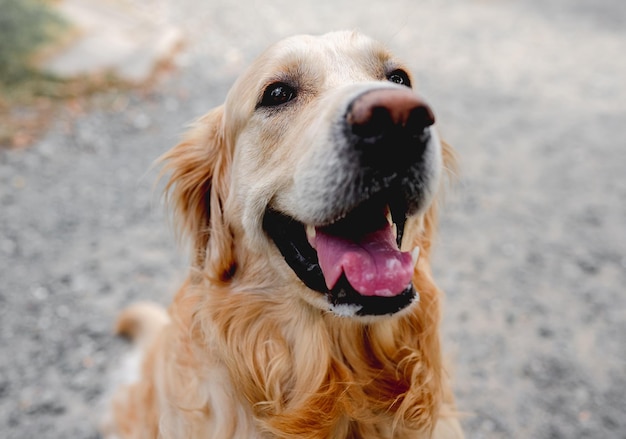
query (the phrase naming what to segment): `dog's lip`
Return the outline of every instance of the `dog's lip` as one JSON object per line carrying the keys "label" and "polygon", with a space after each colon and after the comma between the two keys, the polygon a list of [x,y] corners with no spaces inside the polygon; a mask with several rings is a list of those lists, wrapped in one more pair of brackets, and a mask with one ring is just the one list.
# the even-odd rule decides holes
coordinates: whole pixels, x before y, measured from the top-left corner
{"label": "dog's lip", "polygon": [[[263,227],[295,274],[301,279],[306,286],[326,296],[331,310],[343,315],[346,309],[355,310],[357,315],[371,315],[392,314],[407,306],[418,297],[410,279],[403,290],[379,294],[369,293],[364,295],[354,289],[346,277],[345,273],[340,273],[339,279],[329,288],[320,264],[317,251],[311,243],[311,230],[315,230],[315,226],[305,224],[269,206],[263,220]],[[397,231],[396,243],[400,249],[406,217],[406,212],[401,209],[384,206],[387,220],[394,225]],[[367,205],[359,207],[341,218],[330,221],[324,226],[317,226],[317,228],[338,228],[351,226],[350,219],[346,221],[346,217],[353,217],[363,210],[371,211],[372,205]],[[411,267],[415,266],[419,253],[419,246],[411,254],[413,263]],[[307,237],[307,228],[310,232]]]}

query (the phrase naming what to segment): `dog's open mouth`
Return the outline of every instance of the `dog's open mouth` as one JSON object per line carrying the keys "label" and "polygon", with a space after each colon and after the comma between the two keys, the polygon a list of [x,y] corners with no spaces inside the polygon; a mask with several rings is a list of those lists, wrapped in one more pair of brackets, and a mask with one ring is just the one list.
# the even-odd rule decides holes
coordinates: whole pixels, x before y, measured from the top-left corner
{"label": "dog's open mouth", "polygon": [[395,313],[406,307],[418,297],[411,281],[419,253],[419,246],[411,252],[404,252],[400,250],[406,217],[406,208],[401,204],[396,206],[369,201],[331,224],[317,227],[303,224],[271,208],[267,210],[264,219],[264,227],[293,271],[308,287],[325,295],[328,299],[332,311],[341,315],[382,315]]}

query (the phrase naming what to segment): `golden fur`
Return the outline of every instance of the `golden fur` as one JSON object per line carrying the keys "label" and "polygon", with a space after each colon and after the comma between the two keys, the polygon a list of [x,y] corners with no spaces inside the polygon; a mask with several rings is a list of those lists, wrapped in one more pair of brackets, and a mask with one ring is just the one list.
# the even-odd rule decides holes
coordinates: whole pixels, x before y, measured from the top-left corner
{"label": "golden fur", "polygon": [[[164,156],[164,172],[169,175],[166,192],[182,236],[191,244],[193,268],[165,316],[146,304],[127,309],[119,318],[118,332],[139,338],[139,346],[144,352],[140,380],[118,390],[112,401],[112,419],[105,428],[110,437],[137,438],[428,438],[459,438],[463,436],[453,412],[453,400],[443,366],[438,332],[441,294],[433,280],[430,267],[431,244],[437,223],[436,204],[407,223],[403,247],[422,249],[413,279],[421,301],[395,316],[365,320],[339,317],[317,307],[314,295],[295,277],[260,228],[260,210],[279,189],[288,186],[289,172],[296,166],[292,157],[302,153],[290,131],[301,133],[321,115],[314,103],[298,108],[299,116],[273,121],[283,138],[259,128],[265,121],[254,118],[254,104],[269,72],[281,69],[329,68],[335,60],[315,58],[313,64],[302,63],[302,45],[308,56],[316,56],[315,40],[303,36],[268,50],[236,83],[224,104],[199,120],[183,141]],[[344,76],[355,82],[371,76],[359,66],[372,64],[366,57],[392,58],[383,48],[357,34],[336,33],[324,37],[343,47],[359,46],[360,50],[349,49]],[[452,150],[443,145],[444,168],[452,166]],[[328,74],[324,90],[331,93],[339,79]]]}

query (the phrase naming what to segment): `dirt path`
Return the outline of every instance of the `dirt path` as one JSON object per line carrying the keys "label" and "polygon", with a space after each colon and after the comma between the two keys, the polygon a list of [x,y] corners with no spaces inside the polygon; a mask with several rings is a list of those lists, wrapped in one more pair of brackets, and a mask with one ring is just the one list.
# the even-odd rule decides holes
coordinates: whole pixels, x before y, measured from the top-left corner
{"label": "dirt path", "polygon": [[386,42],[416,69],[419,86],[437,112],[445,138],[460,152],[462,172],[459,184],[447,199],[435,270],[447,294],[444,335],[446,349],[453,361],[459,407],[470,414],[464,423],[468,438],[626,438],[626,79],[626,11],[620,0],[601,0],[589,8],[583,0],[538,2],[441,0],[372,2],[304,2],[296,8],[292,2],[214,1],[199,10],[193,0],[163,1],[162,13],[186,31],[188,45],[179,62],[183,68],[149,94],[107,94],[85,114],[61,113],[48,134],[29,150],[0,152],[0,436],[6,438],[94,438],[97,405],[107,388],[107,375],[124,345],[109,334],[117,310],[132,300],[150,298],[166,302],[183,276],[185,263],[177,252],[153,185],[152,161],[175,143],[186,123],[220,103],[237,73],[269,43],[287,34],[355,27]]}

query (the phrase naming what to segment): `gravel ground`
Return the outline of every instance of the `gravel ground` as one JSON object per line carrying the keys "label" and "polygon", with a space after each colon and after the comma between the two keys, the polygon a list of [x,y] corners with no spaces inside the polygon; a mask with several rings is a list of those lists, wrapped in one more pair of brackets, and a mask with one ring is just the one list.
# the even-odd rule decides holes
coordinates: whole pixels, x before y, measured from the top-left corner
{"label": "gravel ground", "polygon": [[445,138],[459,151],[462,169],[458,184],[448,197],[435,264],[436,273],[447,294],[443,337],[454,369],[459,407],[467,414],[464,425],[468,438],[626,438],[626,96],[626,10],[622,0],[526,0],[468,0],[392,1],[272,2],[214,0],[200,6],[192,0],[153,0],[153,10],[185,30],[189,44],[178,60],[179,69],[148,93],[110,93],[96,98],[87,112],[71,108],[59,113],[49,132],[30,149],[0,152],[0,436],[4,438],[96,438],[95,420],[110,383],[108,377],[125,345],[109,335],[117,310],[134,300],[151,298],[165,303],[184,276],[186,263],[176,248],[154,185],[152,161],[174,144],[188,122],[221,102],[233,80],[245,65],[268,44],[285,35],[353,27],[381,39],[415,67],[420,88],[435,109]]}

